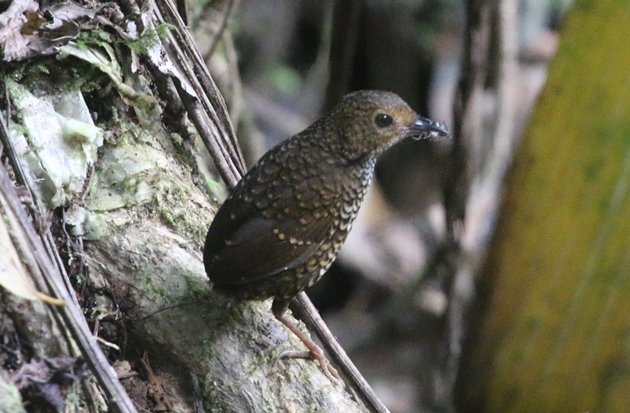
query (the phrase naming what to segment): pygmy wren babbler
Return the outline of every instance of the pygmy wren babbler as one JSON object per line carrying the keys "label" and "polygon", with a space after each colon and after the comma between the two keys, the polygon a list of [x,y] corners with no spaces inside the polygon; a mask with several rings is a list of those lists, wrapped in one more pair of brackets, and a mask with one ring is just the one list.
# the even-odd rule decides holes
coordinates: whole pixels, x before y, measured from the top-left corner
{"label": "pygmy wren babbler", "polygon": [[326,372],[327,361],[320,348],[299,329],[285,313],[292,298],[318,280],[332,264],[350,229],[372,178],[377,156],[392,145],[406,138],[420,139],[435,136],[446,136],[450,133],[443,124],[419,116],[397,95],[389,92],[364,90],[350,93],[329,113],[301,132],[274,147],[259,160],[233,189],[217,213],[210,227],[205,241],[204,258],[205,269],[216,290],[229,296],[244,300],[261,300],[273,298],[272,309],[274,316],[301,339]]}

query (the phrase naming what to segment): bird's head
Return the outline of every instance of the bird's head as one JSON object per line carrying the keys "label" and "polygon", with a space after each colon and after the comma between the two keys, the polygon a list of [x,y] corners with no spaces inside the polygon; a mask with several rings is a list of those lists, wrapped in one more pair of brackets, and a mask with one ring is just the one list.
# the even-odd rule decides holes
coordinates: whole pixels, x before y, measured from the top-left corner
{"label": "bird's head", "polygon": [[369,156],[377,155],[399,141],[406,138],[424,139],[432,137],[449,136],[449,131],[442,122],[435,122],[420,116],[403,100],[397,95],[390,92],[370,90],[363,90],[350,93],[344,96],[341,102],[333,109],[329,115],[338,127],[338,139],[345,157],[351,159],[360,159]]}

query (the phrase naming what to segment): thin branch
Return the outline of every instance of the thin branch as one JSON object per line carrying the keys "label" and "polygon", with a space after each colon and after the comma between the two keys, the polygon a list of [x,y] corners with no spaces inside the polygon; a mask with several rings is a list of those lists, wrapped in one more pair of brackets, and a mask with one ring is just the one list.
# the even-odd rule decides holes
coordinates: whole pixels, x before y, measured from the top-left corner
{"label": "thin branch", "polygon": [[[14,235],[18,241],[21,252],[39,288],[45,289],[48,294],[64,301],[66,306],[51,308],[51,312],[62,317],[64,323],[75,341],[109,400],[109,406],[112,411],[123,413],[136,412],[135,408],[119,381],[115,372],[91,333],[75,297],[64,268],[53,244],[52,248],[43,246],[52,241],[52,235],[48,229],[42,239],[33,226],[33,222],[38,222],[43,218],[40,209],[35,207],[33,220],[26,216],[14,186],[4,166],[0,165],[0,200],[4,213],[10,216],[11,222],[19,222],[21,231],[14,231]],[[4,122],[0,120],[0,141],[4,146],[19,183],[27,187],[34,202],[36,200],[23,171]],[[51,250],[55,252],[53,260],[57,262],[56,267],[50,257]]]}
{"label": "thin branch", "polygon": [[[168,41],[164,43],[165,48],[171,53],[173,62],[186,79],[188,85],[182,85],[181,79],[174,78],[179,94],[214,161],[223,179],[231,186],[235,185],[247,169],[223,98],[207,69],[204,61],[195,46],[190,32],[184,25],[175,8],[170,0],[152,0],[152,10],[155,20],[159,24],[168,23],[176,27],[175,31],[170,31]],[[191,94],[186,92],[185,86],[191,86],[195,93]]]}
{"label": "thin branch", "polygon": [[348,383],[371,413],[389,413],[389,411],[353,363],[336,339],[305,292],[301,292],[292,302],[292,306],[308,327],[315,331],[316,334],[332,359],[332,363],[340,370]]}
{"label": "thin branch", "polygon": [[480,109],[483,105],[481,101],[484,83],[486,79],[491,32],[490,28],[491,2],[483,0],[467,0],[466,5],[467,17],[461,73],[455,101],[454,118],[453,144],[451,150],[451,160],[444,187],[444,198],[448,234],[451,243],[457,243],[462,234],[470,185],[474,172],[471,162],[474,155],[474,146],[480,141],[482,119]]}
{"label": "thin branch", "polygon": [[220,2],[214,2],[206,4],[204,10],[196,20],[201,21],[209,25],[211,34],[206,47],[202,54],[208,58],[212,56],[227,27],[229,19],[233,12],[237,7],[237,0],[223,0]]}

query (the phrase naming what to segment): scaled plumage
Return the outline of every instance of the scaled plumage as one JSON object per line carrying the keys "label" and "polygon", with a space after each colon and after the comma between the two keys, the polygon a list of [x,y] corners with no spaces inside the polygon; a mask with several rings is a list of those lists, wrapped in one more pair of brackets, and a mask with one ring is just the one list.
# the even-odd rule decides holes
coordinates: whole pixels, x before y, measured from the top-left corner
{"label": "scaled plumage", "polygon": [[[284,324],[288,322],[284,314],[290,300],[301,291],[316,282],[332,264],[350,229],[371,181],[377,156],[395,143],[407,137],[424,138],[434,134],[447,135],[448,131],[443,125],[418,116],[401,98],[391,92],[373,91],[358,91],[345,96],[340,104],[305,130],[281,143],[265,154],[236,186],[215,216],[207,235],[204,251],[205,268],[216,290],[241,299],[260,299],[274,298],[273,312]],[[306,343],[313,352],[312,343]]]}

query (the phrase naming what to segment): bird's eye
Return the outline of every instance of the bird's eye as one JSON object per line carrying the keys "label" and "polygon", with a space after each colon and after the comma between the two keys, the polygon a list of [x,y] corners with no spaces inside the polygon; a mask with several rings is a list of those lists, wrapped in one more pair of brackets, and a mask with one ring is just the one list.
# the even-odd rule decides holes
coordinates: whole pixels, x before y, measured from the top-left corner
{"label": "bird's eye", "polygon": [[382,128],[390,126],[393,124],[393,119],[390,115],[381,113],[382,114],[377,114],[374,119],[375,124],[379,127]]}

